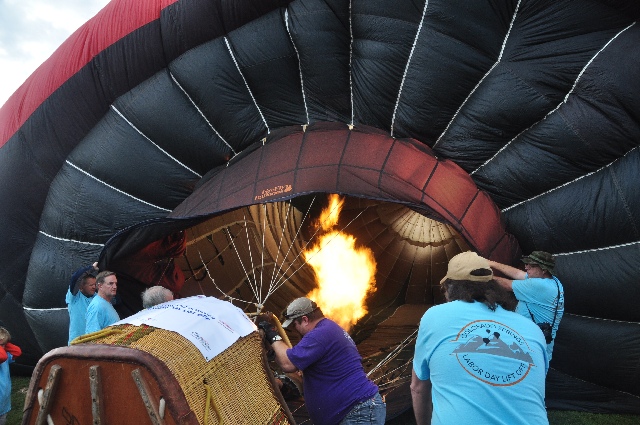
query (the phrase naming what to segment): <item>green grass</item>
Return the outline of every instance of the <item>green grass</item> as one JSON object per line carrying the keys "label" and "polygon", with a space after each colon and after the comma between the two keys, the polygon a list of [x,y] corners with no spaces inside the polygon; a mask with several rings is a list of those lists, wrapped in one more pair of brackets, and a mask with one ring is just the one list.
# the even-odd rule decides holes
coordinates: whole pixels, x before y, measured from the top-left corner
{"label": "green grass", "polygon": [[26,395],[30,379],[30,377],[12,376],[12,387],[11,402],[12,408],[7,417],[7,425],[20,425],[22,421],[22,413]]}
{"label": "green grass", "polygon": [[[599,414],[570,411],[558,411],[550,410],[548,414],[550,425],[636,425],[640,424],[640,416],[632,415],[606,414]],[[22,412],[30,378],[26,377],[14,376],[12,379],[12,410],[8,413],[7,425],[20,425],[22,420]],[[387,422],[387,425],[415,425],[415,421],[412,410],[410,410],[391,421]]]}

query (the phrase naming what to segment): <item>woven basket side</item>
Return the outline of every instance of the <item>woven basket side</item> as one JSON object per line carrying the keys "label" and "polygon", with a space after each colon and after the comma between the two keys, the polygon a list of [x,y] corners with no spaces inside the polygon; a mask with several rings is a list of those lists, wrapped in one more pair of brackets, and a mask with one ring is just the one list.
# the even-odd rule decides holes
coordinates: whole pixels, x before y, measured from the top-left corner
{"label": "woven basket side", "polygon": [[[121,345],[147,352],[164,362],[180,384],[186,400],[201,424],[209,425],[219,424],[216,410],[225,424],[285,424],[289,423],[281,405],[275,395],[274,390],[263,362],[262,341],[258,333],[254,332],[238,340],[231,346],[208,362],[191,342],[177,333],[157,328],[125,325],[118,327],[123,333],[116,335],[111,335],[94,342],[100,344]],[[205,382],[211,387],[213,403],[210,408],[208,424],[204,423],[206,400],[206,391]]]}

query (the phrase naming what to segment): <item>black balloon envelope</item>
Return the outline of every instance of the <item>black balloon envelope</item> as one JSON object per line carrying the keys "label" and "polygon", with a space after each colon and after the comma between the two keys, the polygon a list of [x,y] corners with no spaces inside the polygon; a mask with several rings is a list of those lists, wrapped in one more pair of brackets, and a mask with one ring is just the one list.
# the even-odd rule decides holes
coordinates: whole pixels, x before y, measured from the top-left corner
{"label": "black balloon envelope", "polygon": [[[640,184],[640,30],[638,1],[573,0],[452,2],[448,1],[345,0],[137,1],[113,1],[72,36],[16,92],[0,110],[0,320],[23,350],[21,365],[34,365],[47,350],[66,344],[68,319],[64,296],[72,271],[99,259],[101,268],[113,269],[119,275],[119,310],[122,316],[140,309],[139,292],[147,285],[164,284],[182,295],[204,294],[257,303],[277,312],[313,288],[313,276],[299,256],[314,236],[311,223],[332,192],[346,199],[338,227],[372,250],[377,262],[376,289],[366,301],[370,312],[352,328],[371,369],[382,351],[404,343],[426,308],[443,301],[438,285],[450,257],[469,248],[491,258],[516,265],[521,254],[541,249],[556,254],[556,274],[564,285],[566,304],[547,381],[547,407],[640,414]],[[396,367],[410,365],[410,344],[397,356]],[[270,282],[254,293],[258,276]]]}

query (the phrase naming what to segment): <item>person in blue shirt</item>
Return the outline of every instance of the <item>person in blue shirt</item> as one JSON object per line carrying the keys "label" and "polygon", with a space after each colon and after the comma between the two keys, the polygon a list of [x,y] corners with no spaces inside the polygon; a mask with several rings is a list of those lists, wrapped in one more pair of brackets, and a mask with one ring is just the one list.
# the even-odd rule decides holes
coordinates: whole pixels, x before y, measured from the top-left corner
{"label": "person in blue shirt", "polygon": [[11,409],[11,381],[9,368],[9,364],[14,362],[14,357],[17,357],[21,355],[21,349],[10,342],[11,338],[9,331],[2,327],[0,327],[0,425],[5,425],[8,413]]}
{"label": "person in blue shirt", "polygon": [[86,327],[85,332],[86,334],[99,331],[120,320],[119,316],[112,304],[112,302],[117,292],[117,278],[114,272],[108,271],[102,271],[96,277],[97,295],[92,300],[87,309],[86,316]]}
{"label": "person in blue shirt", "polygon": [[530,319],[539,325],[546,323],[550,331],[547,335],[547,349],[549,360],[551,359],[557,331],[564,312],[564,292],[562,284],[555,275],[555,260],[550,253],[542,251],[533,251],[530,255],[523,257],[521,261],[525,263],[524,271],[511,266],[489,260],[490,267],[508,277],[493,277],[499,284],[514,293],[518,301],[516,312]]}
{"label": "person in blue shirt", "polygon": [[495,281],[487,260],[472,252],[464,252],[453,257],[449,262],[447,274],[440,282],[447,302],[429,308],[420,321],[413,362],[411,388],[413,407],[417,424],[460,425],[490,424],[515,425],[547,425],[548,421],[544,402],[546,372],[549,366],[543,333],[533,322],[514,312],[516,301],[511,294]]}
{"label": "person in blue shirt", "polygon": [[68,345],[70,345],[72,340],[85,333],[86,325],[85,319],[87,308],[95,295],[96,291],[96,280],[95,275],[97,272],[97,262],[92,265],[80,268],[72,275],[65,300],[68,306],[69,320],[69,334]]}

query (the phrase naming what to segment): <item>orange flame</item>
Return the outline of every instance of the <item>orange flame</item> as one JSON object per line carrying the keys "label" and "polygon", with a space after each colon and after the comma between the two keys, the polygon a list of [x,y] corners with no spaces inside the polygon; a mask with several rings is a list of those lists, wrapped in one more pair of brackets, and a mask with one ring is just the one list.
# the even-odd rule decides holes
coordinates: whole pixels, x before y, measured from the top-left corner
{"label": "orange flame", "polygon": [[327,231],[332,229],[338,222],[339,216],[341,211],[344,204],[344,199],[338,195],[334,194],[329,194],[329,204],[327,208],[323,209],[320,215],[319,221],[319,225],[323,230]]}
{"label": "orange flame", "polygon": [[374,291],[376,264],[372,251],[366,247],[356,247],[356,239],[352,236],[332,229],[337,223],[344,200],[337,195],[331,194],[329,206],[321,213],[320,224],[325,232],[319,236],[317,244],[303,253],[305,259],[312,267],[315,273],[318,287],[307,295],[321,307],[325,316],[335,321],[347,331],[362,317],[367,313],[365,302],[366,297],[369,293]]}

